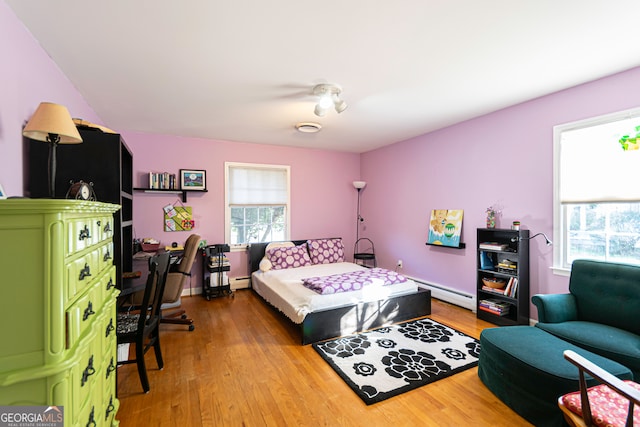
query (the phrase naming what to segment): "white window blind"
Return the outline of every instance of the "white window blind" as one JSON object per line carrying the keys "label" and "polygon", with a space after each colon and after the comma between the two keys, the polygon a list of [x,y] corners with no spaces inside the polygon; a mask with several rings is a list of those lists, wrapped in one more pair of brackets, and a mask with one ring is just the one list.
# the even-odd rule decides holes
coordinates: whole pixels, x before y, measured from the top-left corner
{"label": "white window blind", "polygon": [[288,168],[275,166],[263,167],[235,165],[230,165],[228,170],[229,188],[229,205],[282,205],[288,203]]}
{"label": "white window blind", "polygon": [[639,117],[562,131],[560,143],[560,169],[559,198],[562,203],[591,203],[621,201],[640,201],[640,150],[624,151],[617,142],[623,135],[634,132],[640,121]]}

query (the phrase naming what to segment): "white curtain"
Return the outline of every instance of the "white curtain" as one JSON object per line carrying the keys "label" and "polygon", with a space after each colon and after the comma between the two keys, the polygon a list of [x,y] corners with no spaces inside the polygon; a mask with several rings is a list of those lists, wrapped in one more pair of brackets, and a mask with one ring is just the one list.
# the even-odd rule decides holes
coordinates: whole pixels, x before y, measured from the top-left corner
{"label": "white curtain", "polygon": [[258,167],[253,166],[230,166],[228,174],[229,178],[229,205],[284,205],[288,203],[288,169],[285,167]]}
{"label": "white curtain", "polygon": [[559,196],[561,203],[591,203],[625,201],[623,202],[640,201],[640,150],[624,151],[618,141],[624,135],[635,136],[635,127],[640,125],[640,117],[635,117],[603,124],[563,131],[560,140],[560,169]]}

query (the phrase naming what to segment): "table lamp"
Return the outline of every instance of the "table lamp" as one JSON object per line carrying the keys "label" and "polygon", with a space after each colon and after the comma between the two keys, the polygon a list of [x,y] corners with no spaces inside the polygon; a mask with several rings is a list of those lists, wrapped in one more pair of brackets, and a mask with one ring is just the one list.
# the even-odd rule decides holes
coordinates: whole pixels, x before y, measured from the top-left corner
{"label": "table lamp", "polygon": [[42,102],[38,107],[25,127],[23,131],[23,136],[35,140],[49,143],[49,162],[48,166],[49,184],[49,194],[51,198],[55,198],[56,158],[56,150],[58,144],[75,144],[83,142],[81,137],[66,107],[61,105],[48,102]]}

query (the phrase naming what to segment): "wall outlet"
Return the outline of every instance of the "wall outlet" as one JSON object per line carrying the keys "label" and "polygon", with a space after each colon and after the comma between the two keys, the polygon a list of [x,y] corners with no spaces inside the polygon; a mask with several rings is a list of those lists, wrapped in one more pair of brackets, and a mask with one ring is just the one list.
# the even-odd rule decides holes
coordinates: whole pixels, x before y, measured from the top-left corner
{"label": "wall outlet", "polygon": [[396,264],[396,266],[400,269],[404,268],[403,267],[403,262],[402,260],[398,260]]}

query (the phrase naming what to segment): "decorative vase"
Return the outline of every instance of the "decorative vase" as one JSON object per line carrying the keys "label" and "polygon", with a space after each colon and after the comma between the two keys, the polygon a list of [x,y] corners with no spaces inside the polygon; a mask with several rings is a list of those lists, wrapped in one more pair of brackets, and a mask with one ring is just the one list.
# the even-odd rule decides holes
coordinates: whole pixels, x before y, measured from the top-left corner
{"label": "decorative vase", "polygon": [[489,210],[485,213],[487,213],[486,222],[486,228],[492,229],[496,227],[496,212],[493,210]]}

